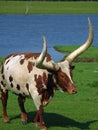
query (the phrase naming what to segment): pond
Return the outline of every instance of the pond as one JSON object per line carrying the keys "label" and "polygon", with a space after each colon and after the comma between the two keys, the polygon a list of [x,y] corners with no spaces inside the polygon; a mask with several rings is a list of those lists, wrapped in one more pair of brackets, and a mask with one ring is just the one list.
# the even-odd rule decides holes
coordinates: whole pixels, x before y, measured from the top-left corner
{"label": "pond", "polygon": [[94,40],[93,44],[94,46],[98,46],[98,15],[88,15],[90,14],[82,15],[68,15],[64,14],[62,15],[55,14],[51,15],[0,15],[0,56],[5,56],[11,53],[24,52],[40,52],[42,48],[43,43],[42,38],[43,35],[45,35],[47,39],[48,51],[52,56],[55,61],[57,61],[63,57],[63,55],[58,52],[56,52],[53,48],[54,45],[80,45],[85,42],[88,36],[88,17],[90,17],[94,31],[95,37],[94,35]]}

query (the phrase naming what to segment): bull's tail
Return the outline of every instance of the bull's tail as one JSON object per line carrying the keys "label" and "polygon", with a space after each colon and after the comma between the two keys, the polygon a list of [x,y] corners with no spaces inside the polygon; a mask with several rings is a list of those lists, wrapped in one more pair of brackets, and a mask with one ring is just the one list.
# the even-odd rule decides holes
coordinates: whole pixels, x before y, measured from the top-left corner
{"label": "bull's tail", "polygon": [[[1,83],[0,85],[0,100],[1,98]],[[2,80],[1,72],[0,74],[0,84],[1,82],[1,78]],[[0,67],[0,73],[1,71],[1,65]]]}

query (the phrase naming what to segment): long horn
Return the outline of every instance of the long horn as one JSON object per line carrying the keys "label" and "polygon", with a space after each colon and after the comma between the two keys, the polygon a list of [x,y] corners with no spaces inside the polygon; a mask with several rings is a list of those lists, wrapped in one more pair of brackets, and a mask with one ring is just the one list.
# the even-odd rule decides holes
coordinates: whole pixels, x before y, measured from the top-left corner
{"label": "long horn", "polygon": [[71,64],[73,60],[86,50],[90,47],[93,41],[94,36],[94,32],[93,31],[91,22],[89,18],[88,19],[89,33],[89,35],[87,41],[81,46],[70,54],[64,59],[66,60]]}
{"label": "long horn", "polygon": [[56,71],[60,68],[59,67],[58,64],[53,61],[52,60],[47,62],[48,61],[45,61],[46,56],[47,52],[47,47],[46,40],[45,36],[43,36],[43,40],[44,44],[43,42],[43,48],[41,53],[36,62],[36,65],[38,68],[51,70]]}
{"label": "long horn", "polygon": [[37,67],[40,68],[42,67],[42,64],[44,60],[47,53],[47,48],[46,39],[44,35],[43,37],[43,48],[42,52],[38,58],[36,64]]}

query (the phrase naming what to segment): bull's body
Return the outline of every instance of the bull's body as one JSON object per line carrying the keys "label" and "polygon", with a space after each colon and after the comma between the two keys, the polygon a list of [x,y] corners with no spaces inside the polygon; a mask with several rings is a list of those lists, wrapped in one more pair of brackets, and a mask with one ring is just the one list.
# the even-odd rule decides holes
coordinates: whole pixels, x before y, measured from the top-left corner
{"label": "bull's body", "polygon": [[[21,111],[21,116],[23,123],[26,123],[27,121],[27,117],[26,112],[24,106],[24,99],[27,97],[32,97],[34,101],[36,107],[38,111],[34,120],[34,122],[37,126],[39,123],[41,119],[41,129],[45,129],[44,123],[42,118],[43,118],[41,113],[43,112],[43,106],[47,105],[52,97],[53,97],[54,93],[59,86],[59,84],[61,84],[63,91],[67,91],[70,93],[76,93],[77,91],[73,84],[73,82],[70,75],[72,67],[70,65],[70,70],[67,60],[65,65],[67,69],[63,70],[63,64],[57,72],[50,69],[41,69],[37,67],[37,59],[38,59],[40,54],[34,53],[25,53],[21,54],[15,54],[9,55],[4,61],[1,70],[1,81],[0,83],[2,95],[2,102],[4,110],[3,117],[4,122],[8,122],[9,120],[6,110],[6,104],[8,96],[8,90],[9,90],[13,93],[18,95],[18,100]],[[47,54],[44,60],[44,63],[48,63],[53,62],[49,54]],[[65,79],[64,78],[65,81],[62,80],[63,75]],[[69,88],[67,84],[71,85],[69,86]],[[62,72],[65,71],[67,72]]]}
{"label": "bull's body", "polygon": [[21,118],[24,123],[28,122],[27,121],[27,115],[24,106],[24,99],[27,97],[32,97],[33,100],[37,109],[37,113],[34,119],[35,126],[36,125],[40,125],[41,130],[46,130],[46,128],[43,117],[43,106],[47,105],[52,97],[53,97],[55,91],[61,87],[62,91],[66,91],[70,94],[74,94],[78,92],[73,82],[72,78],[72,74],[73,66],[71,66],[71,62],[79,55],[85,51],[92,43],[93,39],[93,32],[91,24],[89,19],[89,36],[87,40],[81,47],[77,49],[66,57],[63,61],[56,63],[52,60],[49,54],[47,54],[47,49],[45,36],[43,39],[44,41],[44,46],[42,52],[40,53],[31,53],[13,54],[6,57],[3,63],[1,68],[0,79],[0,83],[1,97],[3,109],[3,118],[4,122],[8,122],[9,120],[7,113],[6,107],[7,107],[8,92],[9,90],[13,93],[17,94],[18,96],[18,102],[20,107],[21,113]]}
{"label": "bull's body", "polygon": [[[38,110],[42,102],[43,105],[47,104],[51,96],[53,96],[54,91],[56,88],[56,86],[54,82],[53,81],[53,73],[51,73],[45,69],[40,69],[37,67],[36,66],[36,59],[38,58],[39,54],[31,53],[26,53],[22,54],[13,54],[7,57],[3,64],[2,71],[1,69],[2,76],[1,85],[1,89],[3,89],[3,91],[9,90],[18,95],[22,95],[24,97],[32,97],[34,100],[35,104]],[[51,60],[50,56],[48,54],[45,59],[45,62],[47,62]],[[47,98],[43,97],[46,96]],[[52,87],[51,85],[52,83]],[[47,99],[47,103],[46,101]]]}

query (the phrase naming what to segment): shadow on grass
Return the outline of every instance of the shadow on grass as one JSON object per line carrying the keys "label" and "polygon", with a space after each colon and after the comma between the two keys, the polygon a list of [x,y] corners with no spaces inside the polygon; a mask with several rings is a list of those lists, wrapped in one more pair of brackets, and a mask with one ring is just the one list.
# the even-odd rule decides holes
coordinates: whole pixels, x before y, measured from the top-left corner
{"label": "shadow on grass", "polygon": [[[51,127],[63,127],[67,128],[70,127],[74,127],[78,128],[82,130],[89,130],[90,128],[89,127],[92,123],[97,122],[98,122],[98,120],[94,120],[81,123],[82,122],[79,122],[67,117],[54,113],[44,113],[44,118],[46,125],[48,128]],[[32,123],[34,119],[34,117],[36,113],[37,112],[29,112],[28,115],[28,123]],[[20,118],[20,115],[18,115],[16,116],[11,118],[10,120],[14,120],[15,119]]]}
{"label": "shadow on grass", "polygon": [[46,122],[48,127],[58,126],[59,127],[74,127],[79,128],[83,130],[89,130],[89,126],[93,123],[98,121],[98,120],[94,120],[85,122],[83,123],[76,121],[75,120],[61,115],[53,113],[46,113],[45,117],[46,115]]}
{"label": "shadow on grass", "polygon": [[[94,120],[85,122],[83,123],[79,122],[67,117],[54,113],[44,113],[44,118],[46,125],[48,128],[51,127],[66,127],[66,128],[70,127],[74,127],[84,130],[89,130],[90,128],[89,127],[92,123],[97,122],[98,122],[98,120]],[[36,113],[37,112],[29,112],[28,115],[28,123],[32,122]]]}

